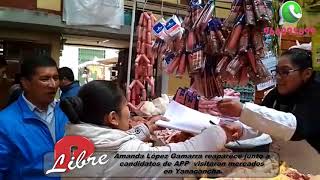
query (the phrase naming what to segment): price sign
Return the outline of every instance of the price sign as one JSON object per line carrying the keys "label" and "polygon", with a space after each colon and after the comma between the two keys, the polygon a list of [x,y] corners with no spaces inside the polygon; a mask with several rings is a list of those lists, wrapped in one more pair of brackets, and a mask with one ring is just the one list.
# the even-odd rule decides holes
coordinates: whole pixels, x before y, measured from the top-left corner
{"label": "price sign", "polygon": [[272,75],[272,79],[268,81],[257,85],[257,90],[260,91],[261,91],[274,86],[276,85],[275,71],[277,63],[277,60],[275,56],[271,56],[273,55],[270,53],[268,55],[268,52],[266,58],[262,60],[262,61],[264,65],[271,74]]}
{"label": "price sign", "polygon": [[276,83],[275,79],[272,79],[264,83],[262,83],[257,85],[257,90],[260,91],[261,91],[274,86],[276,85]]}

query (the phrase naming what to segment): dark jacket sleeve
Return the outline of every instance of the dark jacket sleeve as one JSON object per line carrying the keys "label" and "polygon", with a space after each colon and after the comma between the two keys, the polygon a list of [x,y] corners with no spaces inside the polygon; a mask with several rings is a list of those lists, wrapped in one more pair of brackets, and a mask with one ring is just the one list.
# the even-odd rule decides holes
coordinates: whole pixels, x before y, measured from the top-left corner
{"label": "dark jacket sleeve", "polygon": [[18,100],[19,96],[23,93],[23,90],[21,89],[17,89],[13,91],[12,94],[10,94],[8,102],[7,106],[8,105],[9,107],[9,105],[17,100]]}
{"label": "dark jacket sleeve", "polygon": [[296,130],[291,140],[295,141],[304,139],[308,141],[319,153],[320,151],[320,140],[319,142],[320,134],[320,111],[319,107],[320,97],[320,91],[316,92],[312,92],[310,93],[306,92],[306,95],[304,99],[301,103],[296,104],[296,106],[292,113],[295,115],[297,121],[297,125]]}
{"label": "dark jacket sleeve", "polygon": [[[315,99],[320,99],[317,95],[313,94],[312,95],[310,94],[311,95],[306,95],[302,100],[302,101],[296,104],[292,112],[291,113],[296,117],[297,121],[297,125],[295,133],[292,139],[293,140],[301,140],[306,138],[310,136],[312,136],[320,131],[320,127],[318,125],[320,122],[316,120],[319,113],[317,113],[317,105]],[[273,108],[274,103],[276,100],[276,90],[271,90],[264,99],[262,103],[262,106],[267,106],[265,107]]]}
{"label": "dark jacket sleeve", "polygon": [[273,105],[276,99],[276,90],[274,89],[270,91],[263,100],[261,104],[263,106],[265,106],[269,108],[273,108]]}
{"label": "dark jacket sleeve", "polygon": [[292,112],[295,116],[297,120],[297,126],[296,131],[292,139],[293,140],[299,140],[307,138],[312,138],[310,137],[316,136],[320,137],[320,118],[319,120],[320,114],[319,109],[319,105],[312,100],[305,100],[305,102],[301,104],[297,104],[293,112]]}

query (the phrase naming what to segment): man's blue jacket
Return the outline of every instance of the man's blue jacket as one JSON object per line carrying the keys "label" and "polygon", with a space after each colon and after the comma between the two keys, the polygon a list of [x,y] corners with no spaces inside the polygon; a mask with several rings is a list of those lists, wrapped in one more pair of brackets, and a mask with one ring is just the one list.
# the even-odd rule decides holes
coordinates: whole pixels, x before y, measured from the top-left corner
{"label": "man's blue jacket", "polygon": [[[20,96],[18,100],[0,112],[0,180],[5,179],[13,180],[28,179],[36,180],[53,179],[60,179],[58,178],[50,178],[45,176],[43,167],[44,165],[43,160],[46,153],[54,151],[54,142],[49,130],[45,124],[39,120],[37,116],[30,110],[22,96]],[[68,120],[66,115],[63,113],[58,104],[55,105],[55,133],[57,142],[64,136],[64,127]]]}
{"label": "man's blue jacket", "polygon": [[62,88],[61,89],[62,92],[60,98],[62,100],[68,97],[78,96],[77,95],[80,89],[80,85],[78,81],[74,81],[74,82],[66,87]]}

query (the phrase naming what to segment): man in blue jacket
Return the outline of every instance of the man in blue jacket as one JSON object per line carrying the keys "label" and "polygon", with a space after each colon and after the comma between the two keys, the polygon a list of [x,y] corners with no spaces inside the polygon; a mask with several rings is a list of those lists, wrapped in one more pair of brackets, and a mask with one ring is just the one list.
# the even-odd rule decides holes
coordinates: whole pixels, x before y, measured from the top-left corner
{"label": "man in blue jacket", "polygon": [[24,91],[16,101],[0,112],[0,180],[5,179],[31,179],[35,180],[42,179],[53,179],[44,175],[43,164],[44,155],[49,152],[54,152],[54,144],[64,136],[64,127],[68,119],[54,100],[59,84],[59,79],[57,66],[55,62],[52,58],[44,56],[40,56],[24,60],[21,66],[21,81]]}
{"label": "man in blue jacket", "polygon": [[60,98],[62,100],[67,97],[77,96],[75,95],[77,95],[80,88],[79,82],[78,81],[74,81],[74,76],[73,72],[70,68],[66,67],[63,67],[59,69],[59,70],[60,88],[62,92]]}

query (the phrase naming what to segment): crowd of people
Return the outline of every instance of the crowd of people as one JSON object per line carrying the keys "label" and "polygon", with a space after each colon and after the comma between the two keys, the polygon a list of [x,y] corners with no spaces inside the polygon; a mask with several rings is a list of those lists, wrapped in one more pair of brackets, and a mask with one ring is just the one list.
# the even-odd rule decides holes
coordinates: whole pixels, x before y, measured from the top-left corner
{"label": "crowd of people", "polygon": [[[218,152],[224,150],[225,144],[231,141],[255,137],[262,133],[270,134],[273,138],[278,138],[288,141],[305,140],[320,153],[320,141],[316,138],[320,136],[320,123],[317,119],[317,103],[320,99],[319,93],[320,87],[318,82],[314,81],[311,53],[305,50],[294,48],[282,54],[277,65],[277,86],[266,97],[261,106],[251,103],[242,104],[238,101],[225,99],[219,102],[218,107],[223,114],[228,116],[239,117],[241,123],[236,122],[229,124],[214,125],[188,140],[178,143],[171,143],[164,146],[149,146],[142,141],[160,127],[155,126],[155,121],[160,120],[160,116],[155,117],[145,124],[141,124],[130,129],[129,122],[129,111],[124,93],[114,82],[100,80],[92,81],[80,87],[78,82],[74,80],[72,69],[66,67],[58,69],[56,62],[50,57],[42,56],[25,59],[21,65],[21,72],[17,81],[18,86],[12,89],[15,99],[10,100],[8,106],[0,111],[0,179],[55,179],[44,176],[43,167],[43,158],[46,153],[53,152],[55,143],[66,135],[78,135],[87,137],[97,146],[105,150],[126,151],[205,151]],[[59,101],[54,100],[59,87],[62,92]],[[247,124],[251,128],[245,128],[242,124]],[[297,154],[298,157],[304,154]]]}

